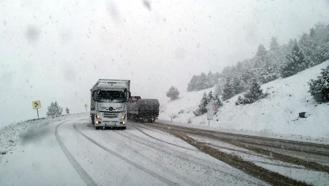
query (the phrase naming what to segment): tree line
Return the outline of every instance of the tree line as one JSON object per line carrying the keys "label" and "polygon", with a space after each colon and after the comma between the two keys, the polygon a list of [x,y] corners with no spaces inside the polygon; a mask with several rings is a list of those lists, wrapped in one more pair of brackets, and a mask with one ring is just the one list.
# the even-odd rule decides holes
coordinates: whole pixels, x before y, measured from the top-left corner
{"label": "tree line", "polygon": [[[221,100],[225,101],[242,92],[247,92],[243,95],[238,97],[235,105],[244,104],[249,104],[267,96],[261,89],[260,85],[274,80],[280,78],[286,78],[306,69],[319,64],[329,59],[329,25],[318,24],[307,33],[304,33],[299,39],[291,39],[288,43],[280,45],[275,37],[272,38],[268,50],[262,43],[258,47],[255,56],[250,59],[243,60],[232,66],[226,67],[220,72],[213,73],[209,72],[208,74],[202,73],[199,75],[193,75],[187,86],[187,91],[198,91],[209,88],[215,87],[214,97],[220,97]],[[321,73],[317,80],[311,80],[309,83],[310,86],[309,91],[317,102],[328,102],[329,98],[329,67],[325,68]],[[207,99],[206,92],[200,102],[199,108],[195,111],[195,115],[199,115],[206,112],[205,104]]]}

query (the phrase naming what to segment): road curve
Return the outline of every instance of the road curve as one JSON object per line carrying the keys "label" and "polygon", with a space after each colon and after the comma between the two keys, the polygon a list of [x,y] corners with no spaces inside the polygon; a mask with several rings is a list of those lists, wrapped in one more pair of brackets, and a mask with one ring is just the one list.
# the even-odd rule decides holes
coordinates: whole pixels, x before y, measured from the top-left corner
{"label": "road curve", "polygon": [[61,149],[73,167],[77,172],[82,180],[87,184],[85,185],[92,186],[97,186],[96,182],[93,179],[81,166],[70,152],[64,144],[58,132],[58,128],[65,123],[63,122],[59,124],[58,124],[55,129],[55,133],[56,139],[61,148]]}
{"label": "road curve", "polygon": [[73,127],[76,131],[91,142],[105,151],[109,153],[114,156],[115,156],[132,165],[138,169],[147,173],[154,177],[155,177],[161,181],[168,185],[177,185],[177,183],[173,182],[170,180],[158,174],[153,171],[146,168],[134,162],[127,158],[122,156],[116,152],[104,146],[97,142],[93,139],[91,138],[87,135],[82,132],[78,129],[77,128],[75,123],[73,126]]}
{"label": "road curve", "polygon": [[127,130],[96,130],[90,123],[88,115],[84,114],[76,114],[54,119],[47,119],[39,126],[26,131],[16,149],[4,156],[0,157],[0,185],[116,185],[220,185],[268,185],[266,183],[208,155],[198,150],[186,142],[167,133],[141,126],[133,122],[128,122]]}

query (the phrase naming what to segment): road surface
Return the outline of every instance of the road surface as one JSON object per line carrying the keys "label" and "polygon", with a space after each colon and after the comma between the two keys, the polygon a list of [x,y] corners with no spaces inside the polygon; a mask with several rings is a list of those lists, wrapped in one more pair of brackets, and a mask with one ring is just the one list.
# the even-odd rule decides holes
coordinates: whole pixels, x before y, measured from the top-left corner
{"label": "road surface", "polygon": [[15,149],[1,158],[0,163],[0,185],[219,185],[267,185],[267,183],[243,172],[200,151],[182,140],[162,131],[153,129],[130,122],[126,130],[96,130],[91,126],[87,115],[73,115],[59,120],[55,120],[27,132],[21,136],[20,142]]}

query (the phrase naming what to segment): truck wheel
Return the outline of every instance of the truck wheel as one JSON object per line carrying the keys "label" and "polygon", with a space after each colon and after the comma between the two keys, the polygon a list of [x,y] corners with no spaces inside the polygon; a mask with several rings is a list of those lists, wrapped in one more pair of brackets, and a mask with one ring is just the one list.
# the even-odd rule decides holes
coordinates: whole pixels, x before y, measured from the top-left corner
{"label": "truck wheel", "polygon": [[126,126],[120,128],[123,130],[127,129],[126,128]]}
{"label": "truck wheel", "polygon": [[97,126],[94,128],[97,130],[101,129],[101,127]]}

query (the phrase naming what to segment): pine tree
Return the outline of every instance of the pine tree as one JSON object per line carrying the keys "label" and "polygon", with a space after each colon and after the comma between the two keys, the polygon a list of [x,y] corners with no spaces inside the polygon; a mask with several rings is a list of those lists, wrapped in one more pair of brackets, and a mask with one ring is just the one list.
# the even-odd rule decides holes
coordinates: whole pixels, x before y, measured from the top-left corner
{"label": "pine tree", "polygon": [[251,84],[251,86],[249,90],[244,96],[246,98],[253,102],[261,98],[263,98],[261,97],[265,94],[262,91],[262,90],[259,84],[255,81]]}
{"label": "pine tree", "polygon": [[320,63],[329,59],[329,40],[328,42],[318,47],[314,55],[315,60],[319,62]]}
{"label": "pine tree", "polygon": [[214,99],[214,97],[212,92],[211,90],[208,94],[207,98],[208,102],[212,99]]}
{"label": "pine tree", "polygon": [[216,114],[218,111],[219,107],[223,106],[223,104],[219,96],[220,95],[218,95],[214,97],[214,101],[215,111]]}
{"label": "pine tree", "polygon": [[193,75],[189,83],[188,84],[187,91],[194,91],[196,89],[196,85],[195,85],[197,80],[197,76]]}
{"label": "pine tree", "polygon": [[221,95],[222,94],[222,90],[221,86],[217,83],[215,86],[215,88],[214,93],[215,97]]}
{"label": "pine tree", "polygon": [[178,98],[179,94],[179,93],[178,89],[173,86],[172,85],[166,94],[167,98],[168,97],[172,100],[174,100]]}
{"label": "pine tree", "polygon": [[55,117],[61,116],[63,110],[59,105],[56,100],[55,102],[51,102],[50,106],[48,106],[47,116],[50,117],[54,118]]}
{"label": "pine tree", "polygon": [[238,96],[238,98],[235,104],[238,105],[242,104],[246,104],[244,98],[243,98],[240,96]]}
{"label": "pine tree", "polygon": [[315,100],[320,103],[327,102],[329,102],[329,66],[328,66],[324,69],[322,69],[321,74],[316,80],[311,80],[309,83],[309,91]]}
{"label": "pine tree", "polygon": [[231,79],[227,78],[226,81],[225,85],[224,83],[223,93],[222,98],[223,96],[223,100],[226,100],[234,96],[235,94],[235,92],[231,82]]}
{"label": "pine tree", "polygon": [[263,46],[265,45],[260,44],[258,47],[257,51],[256,56],[259,57],[265,56],[267,52],[265,47]]}
{"label": "pine tree", "polygon": [[233,92],[234,90],[234,95],[238,94],[244,91],[244,89],[243,82],[238,78],[233,78],[232,82]]}
{"label": "pine tree", "polygon": [[206,108],[209,102],[208,103],[207,95],[208,94],[204,93],[202,98],[198,107],[198,109],[193,112],[195,116],[199,116],[207,112],[207,108]]}
{"label": "pine tree", "polygon": [[276,40],[276,38],[272,38],[271,45],[271,49],[270,51],[266,51],[265,47],[263,45],[259,45],[256,57],[254,59],[254,65],[252,70],[254,71],[260,83],[266,83],[273,80],[277,78],[277,72],[274,71],[277,69],[274,65],[278,65],[270,63],[276,61],[272,59],[273,55],[273,53],[279,53],[279,46]]}
{"label": "pine tree", "polygon": [[209,102],[207,98],[207,95],[208,94],[204,93],[199,106],[199,109],[202,114],[207,112],[207,108],[206,108]]}
{"label": "pine tree", "polygon": [[267,94],[264,94],[260,86],[257,82],[258,81],[254,80],[253,81],[250,88],[247,93],[246,92],[243,96],[243,98],[239,96],[237,102],[236,100],[236,105],[243,104],[249,104],[254,103],[254,102],[267,96]]}
{"label": "pine tree", "polygon": [[201,73],[201,75],[193,75],[193,76],[188,84],[187,90],[190,91],[196,91],[205,89],[213,87],[218,81],[218,79],[219,73],[214,73],[210,72],[206,75],[205,73]]}
{"label": "pine tree", "polygon": [[311,66],[318,64],[319,64],[319,62],[315,55],[316,55],[316,51],[317,45],[315,41],[307,34],[303,34],[299,41],[299,45],[306,59],[312,63]]}
{"label": "pine tree", "polygon": [[276,38],[274,37],[272,37],[271,40],[270,46],[270,50],[275,51],[277,51],[279,49],[279,45]]}
{"label": "pine tree", "polygon": [[287,60],[286,64],[282,67],[281,72],[281,76],[283,77],[287,77],[295,74],[307,68],[308,67],[308,63],[302,51],[297,44],[296,42],[295,45],[294,45],[291,53],[286,56]]}
{"label": "pine tree", "polygon": [[241,76],[241,78],[245,85],[246,85],[250,84],[251,80],[255,79],[256,78],[255,71],[254,69],[248,69],[248,70],[244,72]]}

